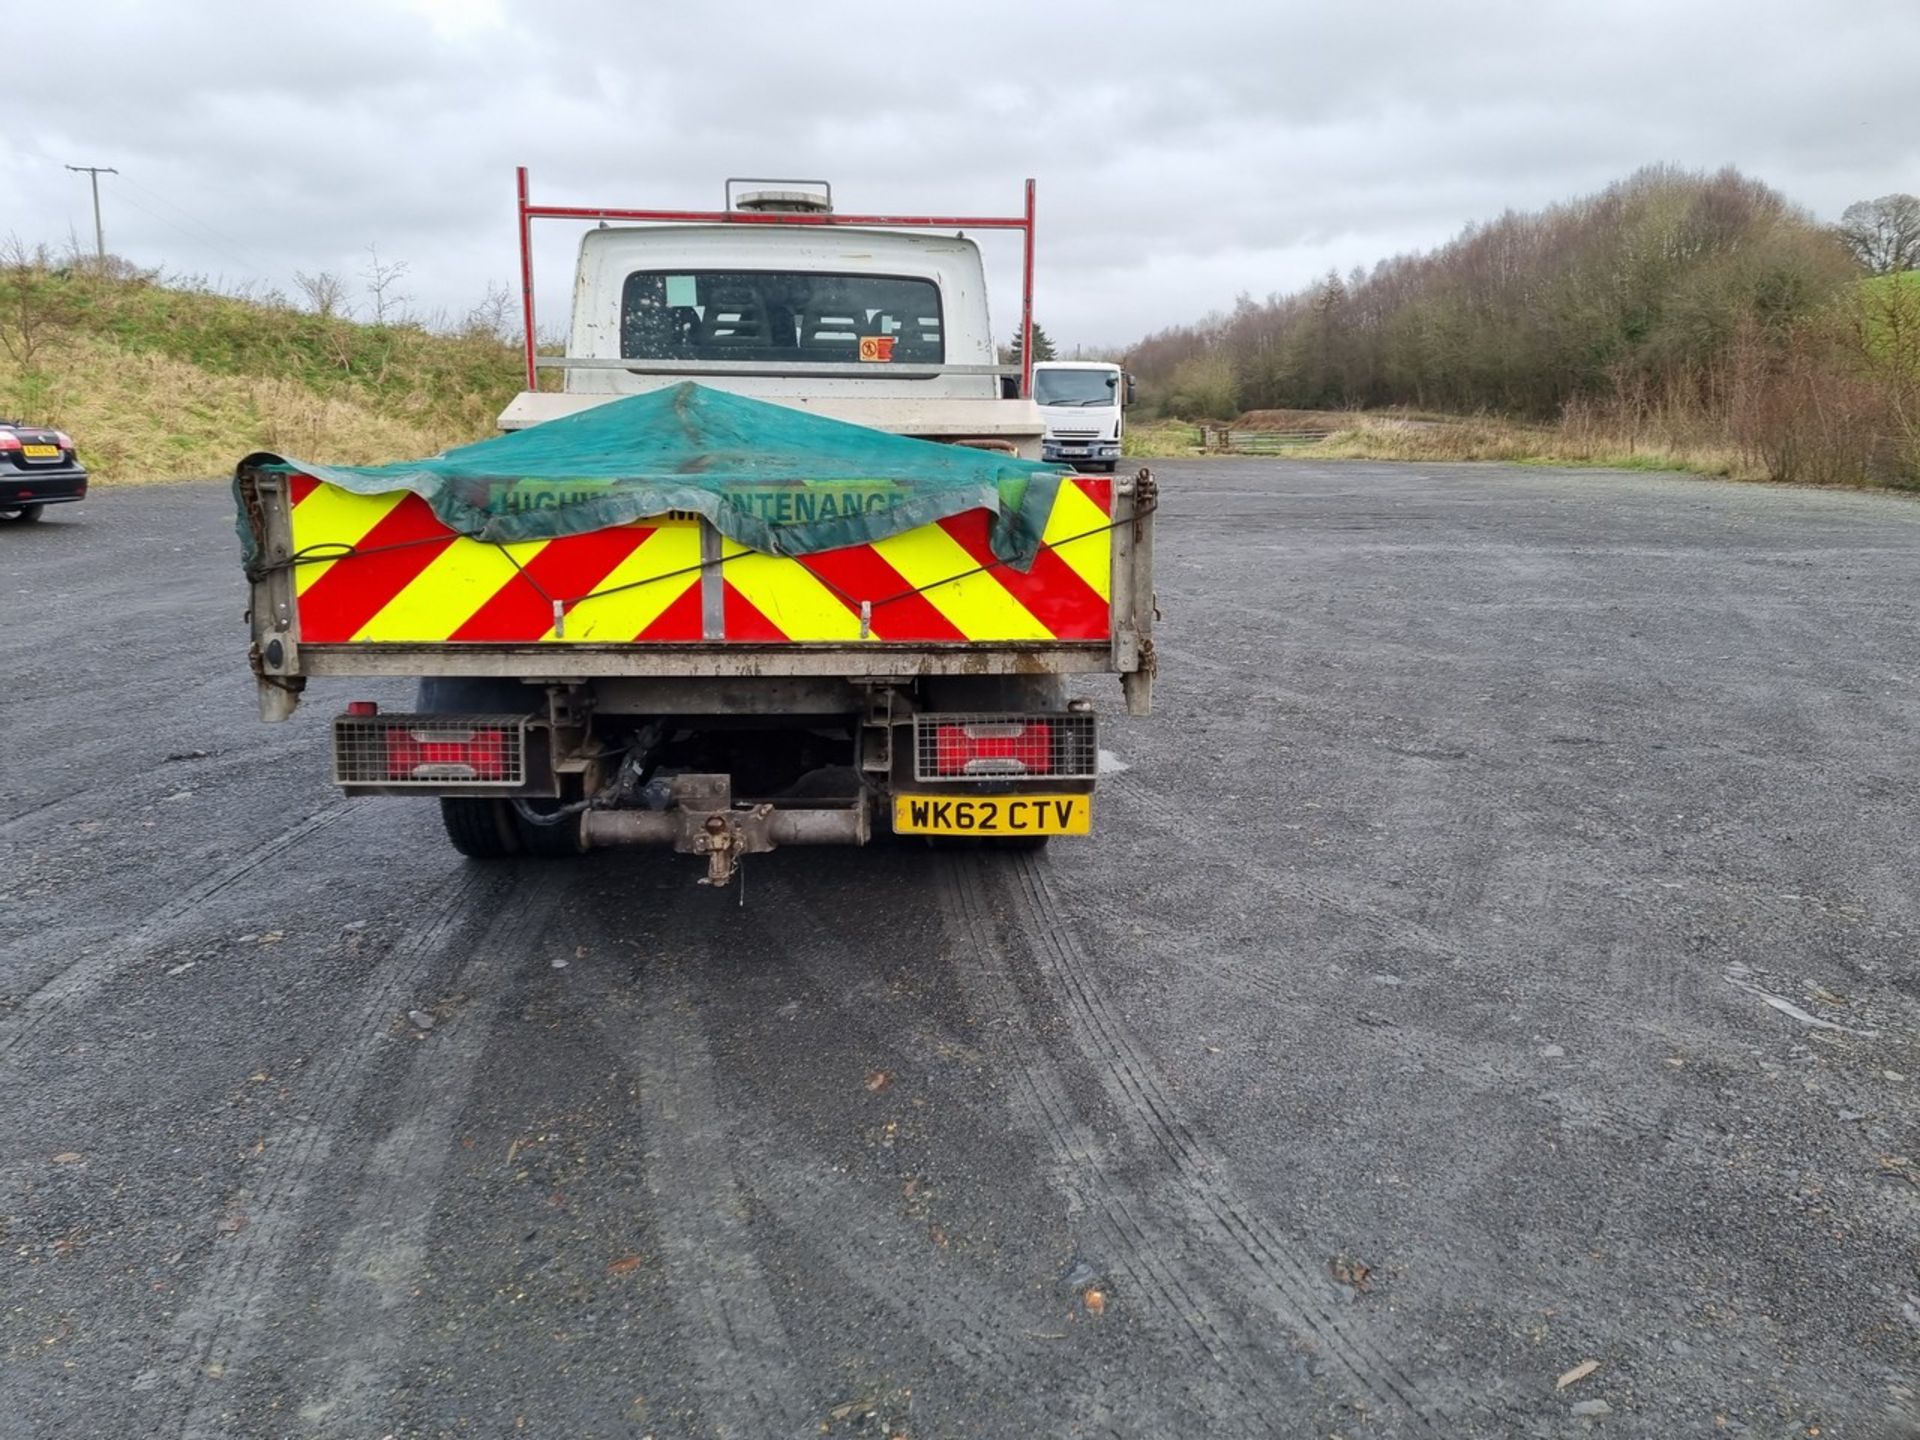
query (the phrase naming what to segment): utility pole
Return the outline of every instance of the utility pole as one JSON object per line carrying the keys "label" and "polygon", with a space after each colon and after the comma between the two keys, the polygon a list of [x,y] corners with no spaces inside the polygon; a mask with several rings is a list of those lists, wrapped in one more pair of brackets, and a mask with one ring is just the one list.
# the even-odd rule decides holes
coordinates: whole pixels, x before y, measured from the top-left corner
{"label": "utility pole", "polygon": [[117,170],[111,167],[79,166],[69,164],[64,167],[76,173],[89,173],[91,182],[93,203],[96,226],[96,246],[98,262],[103,270],[106,256],[101,215],[98,179],[100,173],[118,174]]}

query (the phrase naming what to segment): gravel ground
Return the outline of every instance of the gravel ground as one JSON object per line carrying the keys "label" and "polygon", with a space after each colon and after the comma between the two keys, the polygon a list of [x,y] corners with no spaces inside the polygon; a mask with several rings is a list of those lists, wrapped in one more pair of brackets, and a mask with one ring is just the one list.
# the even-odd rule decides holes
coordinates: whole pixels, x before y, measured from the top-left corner
{"label": "gravel ground", "polygon": [[1900,500],[1594,472],[1223,460],[1161,465],[1162,675],[1153,719],[1109,721],[1095,836],[1040,859],[901,849],[774,854],[750,864],[744,903],[694,887],[695,862],[643,851],[486,868],[459,860],[424,803],[338,800],[325,780],[324,727],[346,689],[321,690],[288,726],[255,721],[227,496],[214,484],[115,490],[0,535],[5,770],[0,770],[0,1434],[10,1437],[1347,1436],[1914,1436],[1920,1348],[1919,895],[1920,507]]}

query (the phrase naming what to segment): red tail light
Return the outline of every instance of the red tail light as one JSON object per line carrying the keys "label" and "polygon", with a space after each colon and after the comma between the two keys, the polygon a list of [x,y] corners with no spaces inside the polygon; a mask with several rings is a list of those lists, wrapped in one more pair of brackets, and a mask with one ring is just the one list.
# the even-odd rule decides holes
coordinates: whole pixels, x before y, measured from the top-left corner
{"label": "red tail light", "polygon": [[384,730],[387,775],[390,780],[433,779],[495,781],[507,779],[509,769],[509,736],[505,730],[491,728],[459,729],[393,728]]}
{"label": "red tail light", "polygon": [[1047,723],[1019,722],[938,725],[935,737],[936,772],[941,776],[1045,774],[1052,771],[1052,726]]}
{"label": "red tail light", "polygon": [[21,450],[24,444],[16,433],[8,430],[0,430],[0,452],[12,452]]}

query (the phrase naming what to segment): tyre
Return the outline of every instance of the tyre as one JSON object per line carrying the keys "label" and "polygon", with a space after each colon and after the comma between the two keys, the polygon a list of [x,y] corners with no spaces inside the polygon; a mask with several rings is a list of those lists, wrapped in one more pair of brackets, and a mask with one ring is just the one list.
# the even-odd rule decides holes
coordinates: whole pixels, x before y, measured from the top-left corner
{"label": "tyre", "polygon": [[543,824],[527,817],[526,810],[539,814],[549,813],[569,802],[563,799],[530,799],[520,802],[519,806],[510,806],[524,852],[537,858],[554,859],[576,857],[584,853],[581,815],[575,814],[555,823]]}
{"label": "tyre", "polygon": [[506,859],[520,853],[524,847],[521,828],[510,802],[481,797],[442,797],[440,803],[443,825],[447,835],[456,850],[471,859],[484,860]]}
{"label": "tyre", "polygon": [[[534,844],[551,844],[543,828],[523,825],[510,800],[485,797],[442,797],[440,803],[444,828],[454,848],[467,857],[479,860],[498,860],[528,853],[548,853]],[[530,707],[528,688],[517,683],[469,677],[426,677],[420,682],[416,704],[420,713],[523,712]],[[539,842],[529,843],[529,833],[539,833]]]}
{"label": "tyre", "polygon": [[39,521],[44,513],[44,505],[36,503],[23,505],[5,513],[5,518],[14,523],[30,523]]}

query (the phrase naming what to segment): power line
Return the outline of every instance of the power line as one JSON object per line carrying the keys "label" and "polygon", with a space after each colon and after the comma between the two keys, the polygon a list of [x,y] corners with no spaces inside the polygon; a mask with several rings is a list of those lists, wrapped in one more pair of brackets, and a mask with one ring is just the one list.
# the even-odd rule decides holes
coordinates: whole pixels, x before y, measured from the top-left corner
{"label": "power line", "polygon": [[152,201],[173,212],[189,228],[185,228],[150,210],[144,212],[170,225],[181,233],[208,245],[258,272],[265,274],[275,269],[250,252],[235,249],[221,233],[163,195],[127,176],[120,176],[121,183],[138,191]]}
{"label": "power line", "polygon": [[97,258],[103,269],[105,261],[104,235],[101,214],[98,178],[100,173],[119,174],[113,167],[81,166],[67,164],[64,168],[77,173],[86,173],[90,175],[96,231]]}
{"label": "power line", "polygon": [[122,195],[122,199],[128,204],[196,244],[209,246],[239,263],[246,271],[265,272],[269,268],[238,253],[206,235],[197,235],[159,212],[141,203],[130,195]]}

